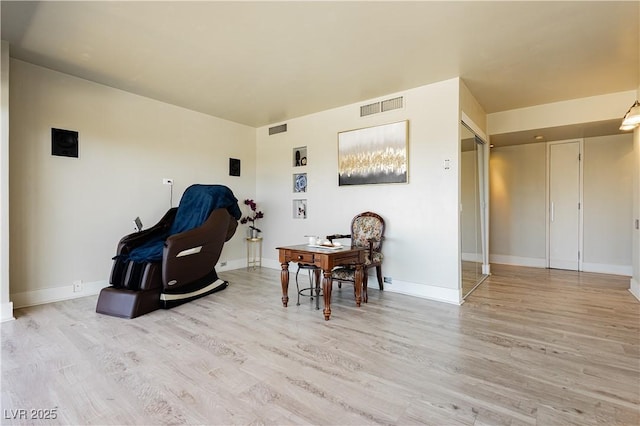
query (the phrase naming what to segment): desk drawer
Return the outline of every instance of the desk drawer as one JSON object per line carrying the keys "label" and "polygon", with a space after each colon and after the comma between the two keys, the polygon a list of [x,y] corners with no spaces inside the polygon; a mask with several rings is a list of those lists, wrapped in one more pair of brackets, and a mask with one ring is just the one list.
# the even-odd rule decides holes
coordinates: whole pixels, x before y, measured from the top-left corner
{"label": "desk drawer", "polygon": [[360,253],[355,252],[357,253],[347,253],[340,255],[335,256],[334,259],[334,263],[337,264],[342,264],[342,265],[358,263],[360,260]]}
{"label": "desk drawer", "polygon": [[301,263],[306,263],[310,264],[314,263],[314,253],[300,252],[292,252],[291,255],[291,261]]}

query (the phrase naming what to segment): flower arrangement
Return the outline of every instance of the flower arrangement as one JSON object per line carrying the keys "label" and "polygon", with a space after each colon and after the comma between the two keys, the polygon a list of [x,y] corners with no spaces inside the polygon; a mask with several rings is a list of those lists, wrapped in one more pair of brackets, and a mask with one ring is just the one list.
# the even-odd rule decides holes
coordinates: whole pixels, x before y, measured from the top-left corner
{"label": "flower arrangement", "polygon": [[245,199],[243,203],[249,207],[251,211],[248,215],[241,218],[240,223],[243,224],[252,223],[249,227],[251,230],[255,230],[257,232],[261,232],[261,230],[255,227],[255,222],[259,219],[264,218],[264,212],[257,210],[257,204],[253,200],[249,199]]}

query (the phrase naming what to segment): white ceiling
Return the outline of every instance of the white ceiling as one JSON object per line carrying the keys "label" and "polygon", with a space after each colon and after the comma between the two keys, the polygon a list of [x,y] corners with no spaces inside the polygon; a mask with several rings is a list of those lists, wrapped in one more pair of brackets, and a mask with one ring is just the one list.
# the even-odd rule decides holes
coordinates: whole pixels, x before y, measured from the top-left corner
{"label": "white ceiling", "polygon": [[487,113],[583,97],[637,89],[640,85],[639,33],[640,1],[498,2],[383,2],[379,1],[341,2],[154,2],[13,2],[1,1],[2,39],[11,43],[11,56],[59,71],[222,118],[256,127],[460,76]]}

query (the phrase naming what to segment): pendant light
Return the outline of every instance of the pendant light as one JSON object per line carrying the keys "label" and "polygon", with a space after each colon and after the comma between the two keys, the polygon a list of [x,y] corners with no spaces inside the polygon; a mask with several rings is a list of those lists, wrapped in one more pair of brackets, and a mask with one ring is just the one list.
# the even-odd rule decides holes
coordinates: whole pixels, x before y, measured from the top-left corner
{"label": "pendant light", "polygon": [[621,125],[620,130],[631,130],[640,124],[640,104],[637,99],[634,104],[628,110],[624,117]]}

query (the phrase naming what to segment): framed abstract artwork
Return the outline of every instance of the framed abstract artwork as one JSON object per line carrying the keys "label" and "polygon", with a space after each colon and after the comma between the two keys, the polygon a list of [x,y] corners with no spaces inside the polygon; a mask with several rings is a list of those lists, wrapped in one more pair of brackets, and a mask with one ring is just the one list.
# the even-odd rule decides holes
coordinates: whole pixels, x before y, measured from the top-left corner
{"label": "framed abstract artwork", "polygon": [[408,121],[409,120],[377,126],[338,133],[338,178],[340,186],[347,185],[380,184],[385,183],[408,183]]}

